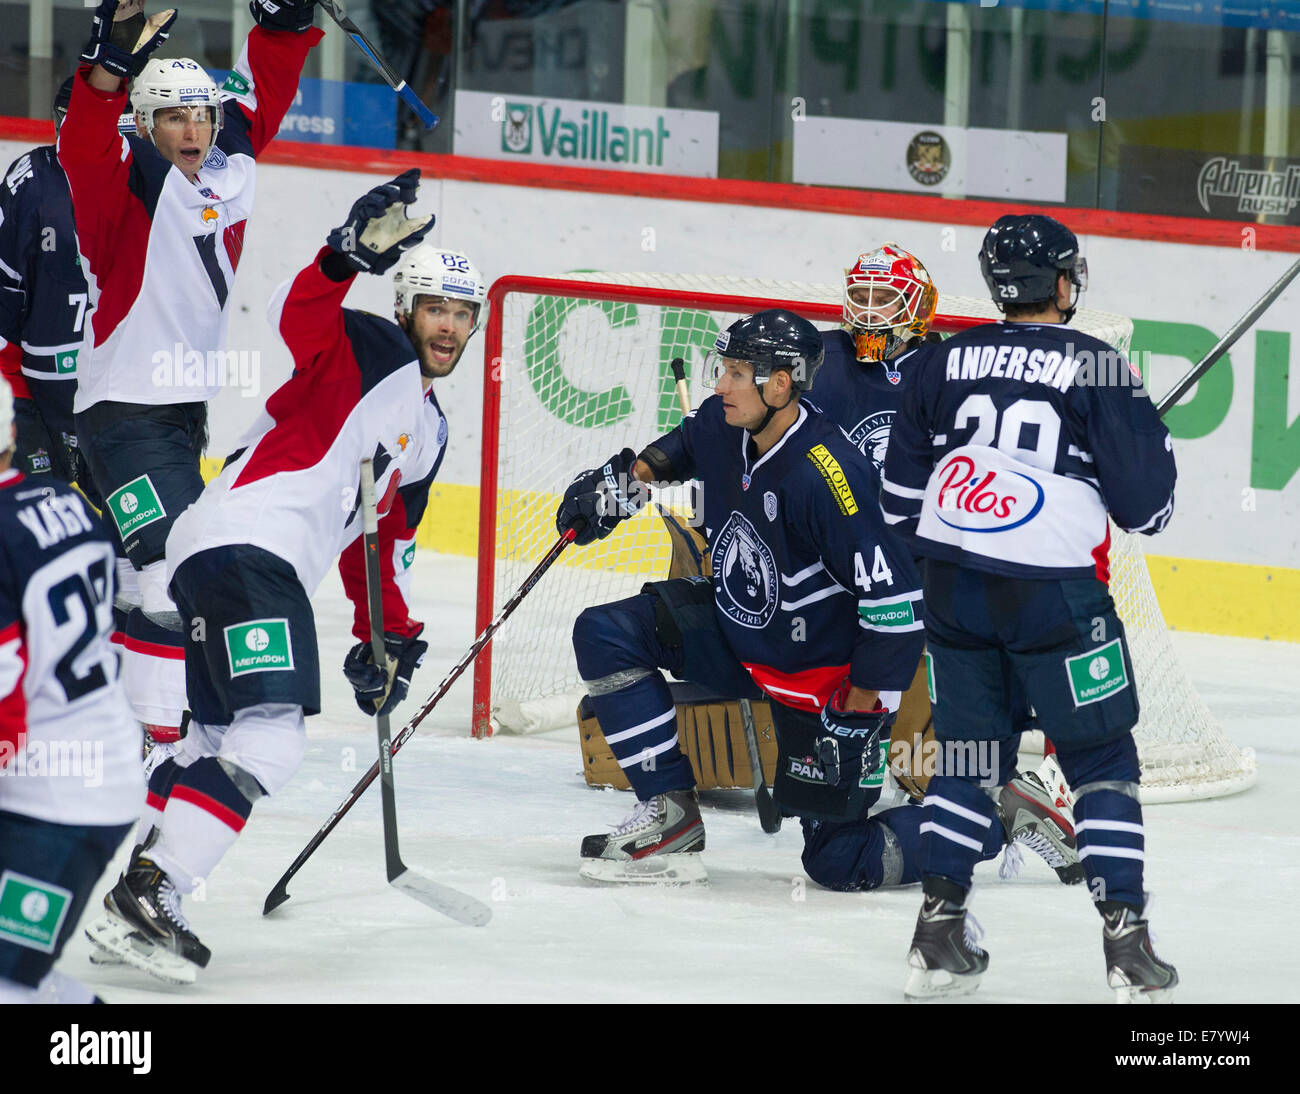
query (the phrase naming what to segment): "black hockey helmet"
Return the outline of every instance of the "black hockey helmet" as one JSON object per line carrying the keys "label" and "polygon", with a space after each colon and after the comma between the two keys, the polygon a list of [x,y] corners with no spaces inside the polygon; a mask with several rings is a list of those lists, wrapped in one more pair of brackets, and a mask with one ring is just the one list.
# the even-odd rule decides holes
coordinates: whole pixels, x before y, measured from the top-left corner
{"label": "black hockey helmet", "polygon": [[720,372],[718,367],[723,359],[741,359],[753,364],[755,385],[765,384],[775,369],[790,371],[796,389],[803,393],[811,388],[816,372],[822,365],[824,354],[822,335],[811,322],[788,310],[769,309],[736,321],[717,337],[714,348],[705,361],[705,376],[710,385]]}
{"label": "black hockey helmet", "polygon": [[56,125],[56,129],[61,126],[69,108],[75,77],[69,76],[60,86],[56,94],[53,104],[53,114]]}
{"label": "black hockey helmet", "polygon": [[1087,287],[1087,265],[1079,250],[1077,238],[1068,228],[1054,218],[1038,214],[1010,214],[999,218],[987,232],[980,250],[981,272],[995,303],[1002,308],[1009,304],[1034,304],[1055,299],[1057,275],[1065,272],[1076,289],[1066,320],[1073,315],[1079,294]]}

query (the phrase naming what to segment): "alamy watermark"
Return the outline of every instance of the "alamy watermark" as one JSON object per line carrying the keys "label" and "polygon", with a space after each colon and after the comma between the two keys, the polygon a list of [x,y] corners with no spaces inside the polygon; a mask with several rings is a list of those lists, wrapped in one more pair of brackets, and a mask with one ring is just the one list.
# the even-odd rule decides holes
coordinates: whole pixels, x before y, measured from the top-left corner
{"label": "alamy watermark", "polygon": [[197,388],[230,387],[239,389],[243,397],[257,397],[260,393],[261,360],[259,350],[186,350],[182,343],[176,342],[172,348],[156,350],[151,357],[153,368],[151,379],[155,386],[169,388]]}

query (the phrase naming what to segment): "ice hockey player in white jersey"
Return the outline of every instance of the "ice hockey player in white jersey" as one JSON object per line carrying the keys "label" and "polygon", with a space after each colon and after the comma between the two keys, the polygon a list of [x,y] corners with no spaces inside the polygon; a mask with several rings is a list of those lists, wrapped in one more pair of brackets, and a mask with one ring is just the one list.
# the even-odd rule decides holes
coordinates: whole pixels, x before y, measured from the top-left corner
{"label": "ice hockey player in white jersey", "polygon": [[[80,449],[117,528],[129,563],[118,567],[122,596],[131,609],[124,627],[124,679],[129,700],[154,740],[176,740],[184,709],[184,658],[176,607],[167,594],[162,553],[173,521],[201,492],[200,458],[207,437],[207,400],[230,381],[225,350],[230,292],[253,205],[256,159],[275,136],[293,98],[308,51],[322,34],[311,26],[314,0],[253,0],[250,6],[256,24],[221,91],[193,59],[156,57],[177,14],[173,10],[144,19],[140,0],[101,0],[56,147],[71,189],[78,241],[92,309],[80,357],[74,406]],[[131,21],[141,28],[134,51],[116,44],[113,22]],[[116,126],[126,101],[127,79],[139,136],[122,137]]]}
{"label": "ice hockey player in white jersey", "polygon": [[0,383],[0,1003],[91,1002],[89,989],[52,969],[79,921],[94,886],[130,827],[144,785],[138,760],[142,734],[127,705],[118,678],[118,659],[108,638],[112,628],[113,550],[91,507],[67,484],[43,475],[35,482],[11,466],[15,436],[12,392],[6,380]]}
{"label": "ice hockey player in white jersey", "polygon": [[[406,218],[405,207],[415,200],[419,171],[412,170],[362,196],[311,263],[278,291],[270,306],[270,318],[294,356],[295,374],[268,399],[264,412],[198,501],[177,520],[167,544],[170,589],[185,620],[187,686],[192,716],[177,753],[152,771],[141,829],[142,841],[87,935],[104,951],[163,979],[189,983],[210,956],[182,915],[179,897],[208,875],[235,841],[258,798],[281,790],[299,766],[306,746],[305,718],[320,711],[320,673],[311,598],[336,556],[355,615],[356,642],[343,667],[364,713],[388,712],[401,701],[427,646],[419,637],[424,625],[410,617],[405,595],[416,530],[445,451],[448,429],[432,384],[453,369],[482,314],[486,289],[466,256],[417,244],[432,226],[432,216]],[[390,680],[371,660],[361,530],[360,461],[373,458],[378,501],[385,642],[394,672]],[[398,323],[341,306],[357,272],[385,273],[394,266]]]}
{"label": "ice hockey player in white jersey", "polygon": [[[892,431],[880,496],[887,521],[910,537],[925,566],[926,640],[931,659],[935,740],[963,749],[989,745],[1014,758],[1018,740],[1012,716],[1013,686],[1023,687],[1074,791],[1077,850],[1102,924],[1108,984],[1124,1002],[1165,999],[1179,980],[1174,968],[1154,954],[1146,920],[1143,884],[1144,836],[1139,798],[1140,766],[1132,734],[1140,710],[1125,633],[1108,590],[1109,515],[1124,530],[1154,535],[1172,515],[1176,470],[1171,441],[1137,374],[1114,348],[1068,326],[1088,273],[1075,236],[1062,223],[1043,215],[1006,215],[989,228],[980,251],[981,273],[1008,321],[979,325],[921,352]],[[996,805],[970,771],[949,765],[931,778],[925,802],[924,897],[908,957],[907,997],[965,994],[976,989],[990,958],[972,939],[966,907],[979,840],[996,821]]]}

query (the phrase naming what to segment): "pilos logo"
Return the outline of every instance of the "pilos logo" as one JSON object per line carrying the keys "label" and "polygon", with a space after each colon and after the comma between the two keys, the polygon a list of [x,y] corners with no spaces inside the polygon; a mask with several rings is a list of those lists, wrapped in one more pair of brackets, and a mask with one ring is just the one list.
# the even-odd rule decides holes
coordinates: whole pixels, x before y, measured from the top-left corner
{"label": "pilos logo", "polygon": [[507,101],[502,119],[501,148],[503,152],[519,155],[532,155],[538,152],[545,158],[663,167],[666,143],[672,135],[663,113],[649,112],[651,124],[642,126],[619,124],[626,112],[621,108],[603,108],[597,105],[525,103]]}
{"label": "pilos logo", "polygon": [[922,131],[912,138],[907,147],[906,158],[907,169],[913,180],[924,186],[935,186],[942,182],[950,170],[952,161],[951,151],[942,135],[933,131]]}
{"label": "pilos logo", "polygon": [[109,508],[122,538],[166,516],[166,511],[153,486],[150,476],[146,474],[129,482],[108,496]]}
{"label": "pilos logo", "polygon": [[939,485],[937,495],[938,519],[950,527],[969,532],[988,533],[1009,531],[1028,522],[1042,509],[1045,496],[1042,486],[1027,475],[1008,471],[999,478],[999,471],[982,469],[969,455],[952,455],[937,471]]}
{"label": "pilos logo", "polygon": [[1065,660],[1070,685],[1076,707],[1099,701],[1129,686],[1121,640],[1117,638],[1108,643]]}
{"label": "pilos logo", "polygon": [[294,668],[287,618],[257,620],[224,628],[224,634],[227,650],[231,676],[235,677],[253,672],[270,671],[288,671]]}
{"label": "pilos logo", "polygon": [[1201,167],[1197,181],[1197,194],[1200,205],[1206,213],[1214,215],[1210,199],[1225,199],[1236,202],[1235,211],[1240,214],[1288,215],[1300,201],[1300,164],[1289,164],[1278,170],[1263,168],[1257,169],[1244,166],[1240,160],[1219,156],[1209,160]]}
{"label": "pilos logo", "polygon": [[64,919],[72,900],[72,893],[67,889],[6,869],[0,877],[0,939],[16,945],[46,953],[53,953]]}

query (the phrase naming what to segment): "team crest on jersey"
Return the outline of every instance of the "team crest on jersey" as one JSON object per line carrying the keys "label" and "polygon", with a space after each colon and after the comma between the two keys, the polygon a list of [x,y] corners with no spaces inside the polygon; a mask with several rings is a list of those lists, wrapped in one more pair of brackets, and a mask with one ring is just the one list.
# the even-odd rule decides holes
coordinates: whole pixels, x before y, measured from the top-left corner
{"label": "team crest on jersey", "polygon": [[852,428],[847,434],[851,442],[870,459],[877,472],[881,472],[886,455],[889,435],[894,415],[894,411],[881,411],[869,415]]}
{"label": "team crest on jersey", "polygon": [[437,436],[437,442],[439,446],[445,445],[448,437],[448,427],[446,419],[444,418],[439,421]]}
{"label": "team crest on jersey", "polygon": [[901,382],[902,374],[900,370],[886,368],[886,378],[891,384],[895,386]]}
{"label": "team crest on jersey", "polygon": [[769,521],[774,521],[777,514],[777,499],[773,491],[766,491],[763,498],[765,515]]}
{"label": "team crest on jersey", "polygon": [[761,629],[773,618],[778,602],[778,573],[773,553],[747,518],[735,510],[717,538],[712,551],[713,574],[720,575],[715,596],[718,608],[730,618],[746,628]]}
{"label": "team crest on jersey", "polygon": [[205,224],[210,223],[219,219],[219,215],[215,209],[209,206],[204,208],[201,214],[201,218]]}
{"label": "team crest on jersey", "polygon": [[219,169],[224,168],[227,164],[227,160],[225,154],[219,149],[214,147],[204,161],[203,166],[210,169]]}

